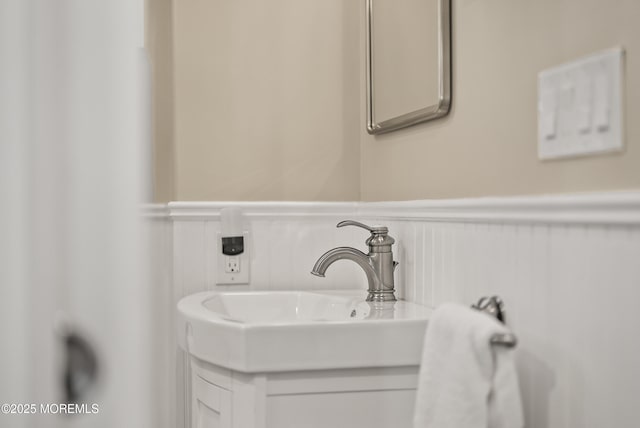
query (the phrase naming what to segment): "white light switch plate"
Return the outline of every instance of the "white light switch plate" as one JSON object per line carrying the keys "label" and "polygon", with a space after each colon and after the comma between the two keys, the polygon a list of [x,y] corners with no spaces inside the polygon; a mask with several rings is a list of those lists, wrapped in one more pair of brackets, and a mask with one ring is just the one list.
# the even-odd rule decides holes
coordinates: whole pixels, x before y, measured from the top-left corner
{"label": "white light switch plate", "polygon": [[239,255],[233,256],[229,256],[222,253],[222,236],[219,231],[216,235],[216,259],[217,257],[216,284],[219,285],[244,284],[249,284],[250,272],[250,261],[249,250],[248,231],[243,233],[244,239],[244,251]]}
{"label": "white light switch plate", "polygon": [[540,72],[538,76],[538,155],[540,159],[551,159],[594,154],[622,150],[623,146],[622,72],[623,68],[623,49],[613,48],[587,57]]}

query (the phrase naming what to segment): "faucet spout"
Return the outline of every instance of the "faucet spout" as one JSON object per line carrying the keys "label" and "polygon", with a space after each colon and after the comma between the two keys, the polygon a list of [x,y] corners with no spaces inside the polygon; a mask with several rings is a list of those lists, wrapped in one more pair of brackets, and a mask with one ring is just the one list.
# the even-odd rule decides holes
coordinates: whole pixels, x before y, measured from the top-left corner
{"label": "faucet spout", "polygon": [[345,259],[353,261],[363,269],[366,275],[369,284],[379,284],[379,279],[373,267],[370,263],[369,257],[361,251],[351,247],[338,247],[328,251],[319,258],[315,264],[311,272],[312,274],[320,277],[324,277],[326,271],[330,265],[339,260]]}
{"label": "faucet spout", "polygon": [[[387,302],[396,300],[394,293],[393,280],[393,269],[389,272],[383,272],[381,276],[376,266],[380,266],[379,254],[370,255],[366,254],[361,251],[351,247],[338,247],[328,251],[319,258],[315,264],[311,273],[316,276],[324,277],[326,271],[330,265],[339,260],[346,259],[354,262],[362,268],[367,278],[368,284],[368,292],[367,301]],[[392,256],[389,253],[384,256]]]}

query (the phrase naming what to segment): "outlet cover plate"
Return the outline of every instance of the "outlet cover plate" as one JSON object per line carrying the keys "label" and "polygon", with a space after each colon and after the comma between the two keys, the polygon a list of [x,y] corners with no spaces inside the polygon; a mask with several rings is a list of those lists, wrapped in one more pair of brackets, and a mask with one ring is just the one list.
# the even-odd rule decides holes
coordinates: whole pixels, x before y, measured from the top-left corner
{"label": "outlet cover plate", "polygon": [[[250,276],[250,263],[248,233],[247,231],[243,232],[244,240],[244,251],[240,255],[234,256],[229,256],[222,253],[222,236],[220,232],[217,232],[216,237],[216,285],[232,285],[249,284]],[[230,257],[239,259],[240,272],[227,272],[226,265],[227,261]]]}

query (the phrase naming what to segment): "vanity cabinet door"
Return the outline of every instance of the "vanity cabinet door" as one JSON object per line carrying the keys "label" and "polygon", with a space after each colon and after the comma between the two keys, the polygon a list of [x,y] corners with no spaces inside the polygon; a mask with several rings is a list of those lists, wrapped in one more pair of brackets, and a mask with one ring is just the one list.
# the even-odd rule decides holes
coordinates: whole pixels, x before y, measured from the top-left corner
{"label": "vanity cabinet door", "polygon": [[196,375],[193,378],[192,390],[193,394],[192,401],[192,428],[231,428],[231,392],[210,383]]}

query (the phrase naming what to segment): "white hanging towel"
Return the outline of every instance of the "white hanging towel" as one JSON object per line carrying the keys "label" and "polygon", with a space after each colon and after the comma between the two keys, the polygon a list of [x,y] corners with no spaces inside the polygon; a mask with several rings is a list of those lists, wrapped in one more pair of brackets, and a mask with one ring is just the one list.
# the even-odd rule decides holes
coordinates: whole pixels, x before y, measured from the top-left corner
{"label": "white hanging towel", "polygon": [[491,316],[459,304],[447,303],[437,308],[428,323],[419,378],[414,419],[414,428],[520,428],[524,426],[518,381],[511,349],[503,346],[491,345],[490,340],[494,334],[509,333],[508,328]]}

